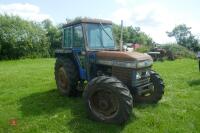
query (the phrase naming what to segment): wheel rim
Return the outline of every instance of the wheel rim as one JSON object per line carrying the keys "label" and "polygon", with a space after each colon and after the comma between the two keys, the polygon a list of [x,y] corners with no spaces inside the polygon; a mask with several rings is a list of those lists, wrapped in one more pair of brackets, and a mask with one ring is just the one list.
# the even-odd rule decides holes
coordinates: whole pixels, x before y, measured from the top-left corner
{"label": "wheel rim", "polygon": [[66,90],[68,85],[68,82],[66,73],[63,67],[60,67],[58,71],[58,79],[59,87],[62,89]]}
{"label": "wheel rim", "polygon": [[115,94],[113,94],[113,92],[106,90],[101,90],[96,92],[91,96],[91,98],[89,100],[89,105],[92,111],[99,117],[103,119],[107,119],[111,117],[115,116],[115,115],[117,112],[119,108],[119,101]]}

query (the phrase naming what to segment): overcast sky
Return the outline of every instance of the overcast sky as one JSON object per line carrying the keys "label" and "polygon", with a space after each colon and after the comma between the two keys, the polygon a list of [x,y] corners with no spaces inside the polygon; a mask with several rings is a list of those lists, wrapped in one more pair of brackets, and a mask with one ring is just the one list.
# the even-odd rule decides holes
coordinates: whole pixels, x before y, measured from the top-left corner
{"label": "overcast sky", "polygon": [[199,27],[200,19],[200,0],[97,0],[47,0],[0,0],[0,14],[5,13],[9,14],[18,15],[26,19],[30,20],[41,21],[45,19],[51,19],[55,23],[64,23],[66,18],[74,18],[78,16],[87,17],[107,19],[111,20],[115,23],[119,24],[121,19],[125,20],[124,21],[125,25],[131,25],[135,27],[137,26],[141,27],[141,30],[145,32],[149,35],[158,43],[163,43],[172,42],[175,40],[166,36],[166,31],[171,31],[175,25],[182,24],[184,23],[188,26],[192,27],[192,32],[196,35],[200,35],[200,25]]}

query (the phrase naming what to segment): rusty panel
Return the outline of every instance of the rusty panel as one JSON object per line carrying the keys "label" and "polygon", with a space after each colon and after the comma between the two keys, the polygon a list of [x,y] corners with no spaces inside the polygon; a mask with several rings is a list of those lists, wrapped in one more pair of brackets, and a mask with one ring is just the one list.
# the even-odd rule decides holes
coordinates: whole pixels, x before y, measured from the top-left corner
{"label": "rusty panel", "polygon": [[122,81],[125,85],[130,86],[131,86],[132,76],[132,69],[123,68],[117,67],[112,67],[112,75]]}

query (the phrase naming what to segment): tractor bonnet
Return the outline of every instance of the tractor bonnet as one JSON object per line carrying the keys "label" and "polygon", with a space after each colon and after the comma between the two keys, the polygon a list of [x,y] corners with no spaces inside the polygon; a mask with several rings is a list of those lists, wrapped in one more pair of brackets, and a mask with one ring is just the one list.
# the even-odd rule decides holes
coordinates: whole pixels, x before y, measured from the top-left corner
{"label": "tractor bonnet", "polygon": [[152,65],[153,61],[151,57],[149,55],[136,52],[128,52],[110,51],[100,51],[96,53],[97,61],[98,64],[100,64],[112,66],[124,67],[131,68],[139,68],[148,67]]}
{"label": "tractor bonnet", "polygon": [[139,60],[137,61],[148,60],[152,60],[152,58],[148,55],[136,52],[127,52],[111,51],[101,51],[97,52],[97,58],[106,59],[118,60],[127,61],[132,61]]}

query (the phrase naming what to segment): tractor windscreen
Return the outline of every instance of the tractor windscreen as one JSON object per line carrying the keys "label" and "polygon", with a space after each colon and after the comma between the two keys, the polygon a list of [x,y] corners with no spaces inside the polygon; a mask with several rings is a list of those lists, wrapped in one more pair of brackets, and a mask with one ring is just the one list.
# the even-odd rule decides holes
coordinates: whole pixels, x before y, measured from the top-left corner
{"label": "tractor windscreen", "polygon": [[90,49],[115,49],[115,45],[112,32],[112,25],[108,24],[104,24],[101,23],[97,24],[87,24],[87,28],[86,32],[87,30],[87,34],[88,44]]}

